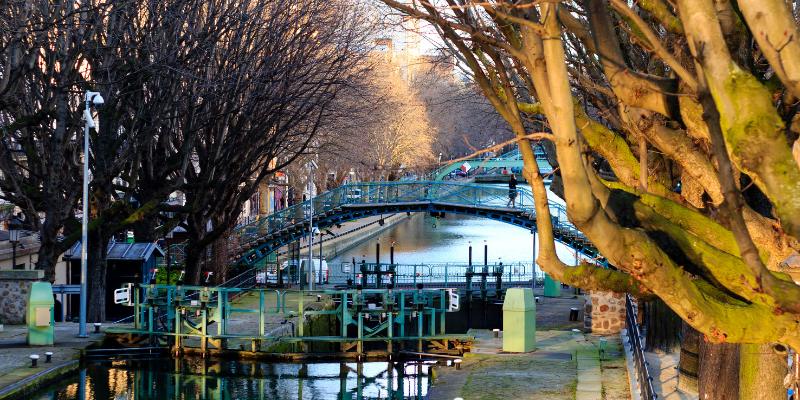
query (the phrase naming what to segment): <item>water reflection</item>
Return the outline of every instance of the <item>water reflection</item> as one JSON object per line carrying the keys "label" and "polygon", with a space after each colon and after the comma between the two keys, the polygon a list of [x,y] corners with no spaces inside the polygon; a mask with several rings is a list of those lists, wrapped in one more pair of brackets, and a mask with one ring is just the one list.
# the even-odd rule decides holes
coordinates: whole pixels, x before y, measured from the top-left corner
{"label": "water reflection", "polygon": [[484,241],[488,247],[488,262],[493,263],[500,261],[507,262],[531,262],[533,254],[533,237],[529,230],[490,219],[449,213],[445,218],[435,218],[423,213],[419,213],[383,232],[377,237],[366,241],[337,255],[328,263],[336,265],[356,259],[359,263],[363,257],[368,262],[376,262],[376,243],[380,242],[380,254],[381,262],[388,263],[390,245],[395,242],[395,264],[436,263],[453,263],[466,264],[468,260],[468,249],[470,242],[473,246],[473,259],[475,263],[483,263]]}
{"label": "water reflection", "polygon": [[276,399],[426,399],[429,382],[430,365],[426,363],[397,363],[379,362],[357,363],[268,363],[241,361],[219,361],[196,359],[167,359],[140,361],[113,361],[93,363],[81,370],[79,374],[39,393],[32,399],[69,399],[90,400],[113,399],[147,400],[154,399],[211,399],[215,400]]}
{"label": "water reflection", "polygon": [[[390,246],[394,243],[394,263],[399,264],[441,264],[446,263],[467,265],[469,257],[469,245],[473,246],[473,264],[482,265],[484,261],[484,245],[487,249],[486,256],[488,264],[495,264],[501,262],[505,264],[525,263],[530,264],[534,258],[534,236],[529,230],[506,223],[485,218],[455,214],[449,214],[444,218],[436,218],[424,213],[418,213],[381,233],[377,237],[367,240],[341,252],[331,259],[327,256],[332,275],[346,275],[342,269],[342,263],[365,260],[370,264],[376,261],[376,243],[380,243],[380,259],[382,263],[390,263]],[[556,242],[556,250],[559,258],[566,263],[575,264],[575,252],[563,244]],[[538,234],[536,240],[538,249]]]}

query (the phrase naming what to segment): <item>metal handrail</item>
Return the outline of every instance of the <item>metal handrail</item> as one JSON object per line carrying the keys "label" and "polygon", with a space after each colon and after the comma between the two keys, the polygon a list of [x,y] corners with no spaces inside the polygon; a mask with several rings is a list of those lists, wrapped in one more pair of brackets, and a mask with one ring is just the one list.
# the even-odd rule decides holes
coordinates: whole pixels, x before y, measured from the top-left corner
{"label": "metal handrail", "polygon": [[654,400],[659,399],[653,385],[653,378],[650,373],[649,366],[644,354],[644,347],[642,343],[642,334],[639,326],[635,320],[635,314],[632,302],[632,297],[626,293],[626,327],[628,339],[628,344],[633,354],[634,366],[636,370],[636,378],[642,400]]}
{"label": "metal handrail", "polygon": [[[371,182],[347,184],[321,194],[309,200],[278,211],[258,220],[234,230],[232,239],[241,254],[245,253],[262,239],[277,232],[307,225],[308,215],[312,209],[315,216],[322,216],[348,206],[368,206],[432,202],[455,205],[517,211],[531,219],[535,219],[535,208],[532,192],[526,188],[517,188],[517,200],[514,205],[508,206],[508,188],[465,183],[430,181],[398,181],[396,182]],[[552,201],[549,206],[553,225],[557,238],[565,238],[571,243],[578,243],[579,250],[593,258],[597,252],[586,237],[572,225],[568,218],[565,206]]]}
{"label": "metal handrail", "polygon": [[[213,287],[214,289],[227,288],[238,288],[249,289],[255,286],[255,274],[258,269],[256,268],[249,268],[243,272]],[[132,315],[111,323],[114,324],[124,323],[134,318],[134,315]],[[186,297],[189,301],[199,293],[194,293]],[[157,316],[159,319],[166,315],[166,311]]]}

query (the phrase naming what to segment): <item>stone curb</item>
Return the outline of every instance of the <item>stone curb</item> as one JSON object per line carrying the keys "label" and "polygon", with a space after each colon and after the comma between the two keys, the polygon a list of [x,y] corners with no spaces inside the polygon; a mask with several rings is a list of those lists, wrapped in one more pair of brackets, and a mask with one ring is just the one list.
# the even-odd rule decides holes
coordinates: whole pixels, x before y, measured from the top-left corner
{"label": "stone curb", "polygon": [[635,378],[636,372],[633,359],[633,355],[628,343],[627,329],[623,329],[620,333],[623,348],[626,361],[629,388],[632,399],[641,399],[641,393]]}
{"label": "stone curb", "polygon": [[80,364],[80,360],[71,360],[36,373],[0,389],[0,400],[8,400],[22,397],[31,393],[42,387],[54,382],[72,373],[78,369]]}

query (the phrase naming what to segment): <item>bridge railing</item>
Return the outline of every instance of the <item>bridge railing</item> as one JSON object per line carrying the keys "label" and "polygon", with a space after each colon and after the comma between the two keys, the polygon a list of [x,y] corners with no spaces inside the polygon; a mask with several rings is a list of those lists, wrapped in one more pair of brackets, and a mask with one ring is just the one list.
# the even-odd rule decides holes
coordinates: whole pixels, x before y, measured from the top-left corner
{"label": "bridge railing", "polygon": [[[236,231],[240,244],[246,244],[273,232],[307,221],[313,204],[313,215],[320,215],[346,205],[369,205],[435,201],[440,202],[474,206],[505,207],[508,203],[508,190],[504,188],[462,183],[449,183],[424,181],[416,182],[401,181],[403,182],[373,182],[348,184],[321,194],[308,201],[284,209],[246,225],[239,227]],[[533,211],[533,200],[531,192],[520,187],[514,208]]]}
{"label": "bridge railing", "polygon": [[[464,264],[441,263],[443,264],[381,264],[381,268],[385,271],[392,269],[393,273],[384,272],[381,276],[381,285],[389,284],[394,279],[394,284],[413,286],[419,283],[426,284],[434,284],[440,288],[462,287],[468,282],[467,273],[470,267]],[[504,285],[514,283],[524,282],[531,286],[535,282],[542,283],[544,279],[544,272],[530,263],[518,262],[509,264],[496,263],[487,265],[486,269],[489,274],[487,281],[492,284],[497,280],[498,273]],[[368,266],[372,271],[376,264],[372,263],[356,263],[344,262],[337,271],[349,271],[333,273],[330,278],[330,282],[346,282],[349,278],[355,283],[362,282],[362,266]],[[484,270],[484,265],[473,265],[472,270],[474,274],[472,280],[473,286],[477,287],[481,279],[478,274]],[[368,275],[367,280],[369,285],[376,284],[378,279],[376,275]]]}
{"label": "bridge railing", "polygon": [[[397,181],[395,182],[371,182],[348,184],[323,193],[310,200],[284,209],[234,230],[235,236],[232,241],[244,252],[259,241],[287,228],[307,225],[309,216],[313,212],[315,218],[329,213],[346,206],[353,207],[416,203],[437,203],[509,211],[517,210],[531,219],[535,218],[533,195],[528,188],[518,188],[514,205],[509,203],[509,191],[506,187],[452,182],[418,181]],[[565,208],[561,203],[550,202],[549,207],[556,236],[565,243],[576,248],[590,258],[598,257],[597,252],[584,235],[569,222]]]}

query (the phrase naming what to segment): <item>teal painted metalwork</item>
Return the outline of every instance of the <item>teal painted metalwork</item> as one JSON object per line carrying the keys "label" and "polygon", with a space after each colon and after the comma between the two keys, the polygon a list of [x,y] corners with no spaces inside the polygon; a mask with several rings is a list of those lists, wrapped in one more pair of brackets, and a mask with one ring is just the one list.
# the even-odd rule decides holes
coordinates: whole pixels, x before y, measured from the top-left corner
{"label": "teal painted metalwork", "polygon": [[[237,227],[234,231],[235,241],[239,247],[237,262],[252,266],[278,248],[306,235],[308,230],[307,221],[310,210],[309,203],[313,202],[314,222],[320,228],[372,215],[405,212],[454,213],[472,214],[505,222],[532,230],[536,229],[536,217],[532,193],[528,189],[518,188],[516,202],[510,206],[508,199],[508,189],[503,187],[464,183],[425,181],[397,181],[393,182],[372,182],[348,184],[326,192],[310,200],[276,212],[251,223]],[[550,202],[550,211],[556,239],[601,263],[606,263],[585,236],[569,222],[565,207],[558,203]]]}
{"label": "teal painted metalwork", "polygon": [[[452,305],[450,291],[446,289],[365,289],[308,291],[159,285],[135,285],[134,292],[134,324],[133,328],[113,327],[106,329],[107,334],[142,335],[153,339],[166,338],[172,339],[174,351],[181,351],[192,345],[184,342],[188,339],[199,340],[199,351],[206,355],[209,349],[226,350],[228,341],[250,342],[254,352],[262,349],[262,344],[290,343],[302,353],[303,345],[312,342],[344,344],[342,352],[355,350],[359,355],[365,352],[364,344],[368,342],[384,342],[389,353],[393,351],[393,342],[415,342],[418,351],[426,350],[422,344],[438,340],[441,351],[460,350],[455,348],[441,348],[443,342],[457,347],[460,342],[473,340],[469,335],[446,335],[445,313],[458,309],[458,305]],[[315,336],[307,335],[304,324],[307,317],[329,315],[337,317],[339,325],[338,335]],[[298,319],[292,330],[281,335],[265,331],[269,316]],[[238,324],[234,332],[229,328],[236,314],[258,313],[258,327],[254,330],[251,324]],[[258,309],[238,307],[231,299],[249,293],[258,295]],[[416,328],[414,334],[406,330],[408,324]],[[248,326],[253,331],[247,331],[241,327]]]}
{"label": "teal painted metalwork", "polygon": [[[496,157],[484,158],[474,158],[447,163],[433,171],[428,175],[428,179],[436,181],[442,180],[452,172],[458,170],[466,161],[472,168],[481,167],[488,169],[497,168],[520,169],[524,167],[521,155],[517,147],[515,149]],[[535,155],[539,168],[542,173],[549,173],[553,170],[546,158],[546,154],[541,146],[535,146]]]}

